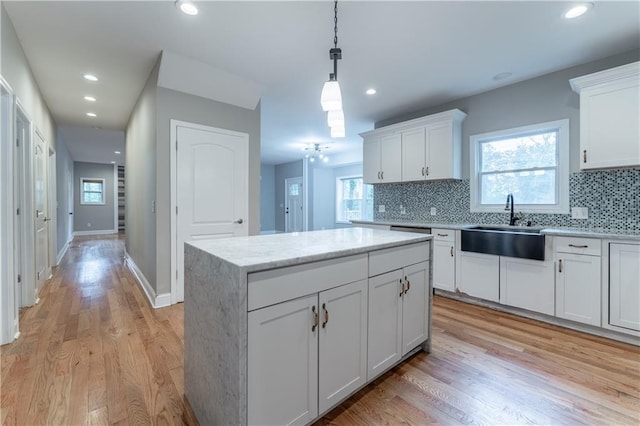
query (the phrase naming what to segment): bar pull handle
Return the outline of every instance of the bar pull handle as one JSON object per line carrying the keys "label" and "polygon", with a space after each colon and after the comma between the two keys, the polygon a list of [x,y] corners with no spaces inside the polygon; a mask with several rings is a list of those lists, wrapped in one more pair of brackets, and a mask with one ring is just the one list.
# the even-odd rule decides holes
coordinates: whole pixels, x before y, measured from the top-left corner
{"label": "bar pull handle", "polygon": [[562,259],[559,259],[559,260],[558,264],[559,262],[558,272],[561,273],[562,273]]}
{"label": "bar pull handle", "polygon": [[319,323],[319,316],[317,312],[316,313],[316,309],[315,304],[312,308],[312,321],[313,319],[312,326],[312,332],[316,332],[315,331]]}
{"label": "bar pull handle", "polygon": [[438,236],[443,237],[447,237],[448,235],[449,234],[445,234],[437,233]]}
{"label": "bar pull handle", "polygon": [[405,275],[405,277],[406,287],[404,291],[405,296],[410,289],[410,282],[407,278]]}
{"label": "bar pull handle", "polygon": [[569,247],[578,248],[588,248],[588,245],[579,245],[569,244]]}
{"label": "bar pull handle", "polygon": [[422,167],[422,171],[421,172],[422,176],[425,176],[425,167]]}
{"label": "bar pull handle", "polygon": [[405,292],[405,287],[404,283],[402,279],[400,279],[399,282],[401,285],[401,289],[399,295],[399,297],[402,297]]}
{"label": "bar pull handle", "polygon": [[381,179],[384,180],[384,171],[381,171]]}
{"label": "bar pull handle", "polygon": [[324,312],[324,320],[322,324],[322,328],[325,328],[329,320],[329,313],[327,309],[326,310],[326,305],[327,304],[323,303],[322,308]]}
{"label": "bar pull handle", "polygon": [[454,248],[452,245],[450,248],[450,253],[451,257],[454,257]]}
{"label": "bar pull handle", "polygon": [[583,163],[587,163],[587,150],[583,150]]}

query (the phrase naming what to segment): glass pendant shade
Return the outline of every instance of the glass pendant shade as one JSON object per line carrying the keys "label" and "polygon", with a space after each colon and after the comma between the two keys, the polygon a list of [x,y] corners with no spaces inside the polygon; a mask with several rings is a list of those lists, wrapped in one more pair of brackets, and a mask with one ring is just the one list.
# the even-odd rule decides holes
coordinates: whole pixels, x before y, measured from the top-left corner
{"label": "glass pendant shade", "polygon": [[338,138],[345,137],[345,127],[343,126],[341,127],[331,127],[331,137],[334,138]]}
{"label": "glass pendant shade", "polygon": [[328,111],[327,120],[328,126],[331,127],[345,127],[344,113],[343,113],[342,109],[338,109],[340,110],[332,110]]}
{"label": "glass pendant shade", "polygon": [[321,104],[324,111],[342,110],[342,99],[340,87],[338,81],[334,80],[330,80],[325,82],[322,90],[321,97]]}

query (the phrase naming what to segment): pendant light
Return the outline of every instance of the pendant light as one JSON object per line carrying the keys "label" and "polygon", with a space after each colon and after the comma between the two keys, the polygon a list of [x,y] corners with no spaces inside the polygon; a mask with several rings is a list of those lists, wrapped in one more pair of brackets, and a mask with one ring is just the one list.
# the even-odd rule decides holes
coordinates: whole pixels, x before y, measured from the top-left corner
{"label": "pendant light", "polygon": [[328,111],[327,118],[327,122],[328,126],[332,128],[335,127],[344,127],[345,123],[344,118],[344,114],[341,108],[337,110],[332,110]]}
{"label": "pendant light", "polygon": [[331,130],[331,137],[344,137],[345,133],[344,128],[345,127],[344,114],[342,108],[342,99],[340,86],[337,77],[337,61],[342,59],[342,54],[341,49],[337,47],[338,38],[337,35],[337,0],[334,0],[334,47],[330,49],[330,58],[333,62],[333,73],[329,73],[329,80],[324,83],[321,95],[321,103],[323,110],[328,112],[327,122]]}

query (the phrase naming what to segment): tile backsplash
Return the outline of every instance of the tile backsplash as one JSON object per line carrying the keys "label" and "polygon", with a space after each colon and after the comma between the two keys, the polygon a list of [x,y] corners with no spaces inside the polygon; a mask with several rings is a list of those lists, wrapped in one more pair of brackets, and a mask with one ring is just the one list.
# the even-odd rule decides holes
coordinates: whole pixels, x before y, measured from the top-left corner
{"label": "tile backsplash", "polygon": [[[531,221],[533,226],[573,227],[580,228],[601,228],[640,231],[640,168],[594,171],[574,173],[570,174],[570,207],[588,207],[588,219],[572,219],[570,214],[541,214],[525,213],[524,222]],[[374,220],[385,221],[410,221],[428,223],[469,223],[504,224],[509,222],[509,213],[470,213],[470,180],[461,180],[383,184],[376,185],[374,191]],[[377,212],[379,204],[384,204],[386,209],[384,213]],[[400,204],[407,213],[400,215]],[[436,210],[436,215],[431,215],[430,211],[433,206]],[[518,211],[518,201],[516,197],[514,210]]]}

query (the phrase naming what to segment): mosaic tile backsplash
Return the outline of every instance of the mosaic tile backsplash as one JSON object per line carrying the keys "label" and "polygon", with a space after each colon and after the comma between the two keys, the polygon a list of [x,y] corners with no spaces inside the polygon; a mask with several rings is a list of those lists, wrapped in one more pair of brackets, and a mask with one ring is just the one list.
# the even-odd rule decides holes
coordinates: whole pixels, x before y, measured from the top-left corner
{"label": "mosaic tile backsplash", "polygon": [[[583,172],[570,174],[570,207],[588,207],[588,219],[572,219],[570,214],[537,214],[525,213],[524,222],[531,221],[533,226],[589,228],[601,228],[621,230],[640,230],[640,168]],[[383,221],[410,221],[428,223],[465,223],[504,224],[509,222],[509,213],[470,213],[470,180],[466,180],[381,184],[376,185],[374,191],[374,220]],[[377,211],[380,204],[384,204],[387,212],[381,213]],[[401,215],[399,205],[405,206],[406,214]],[[435,207],[437,214],[432,216],[430,212],[431,207]],[[515,203],[515,212],[519,211],[517,197]]]}

